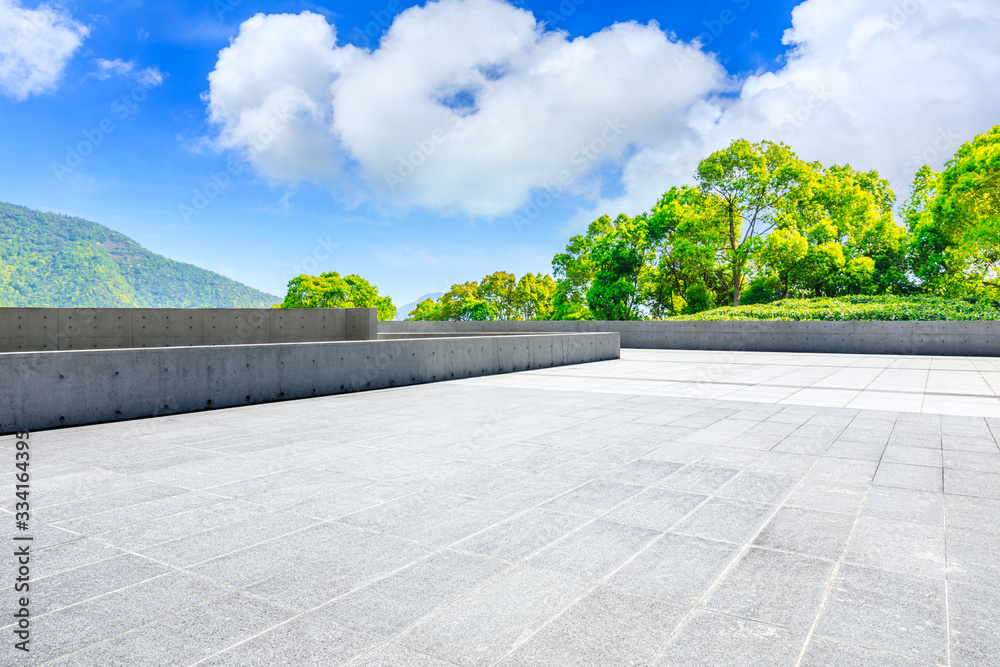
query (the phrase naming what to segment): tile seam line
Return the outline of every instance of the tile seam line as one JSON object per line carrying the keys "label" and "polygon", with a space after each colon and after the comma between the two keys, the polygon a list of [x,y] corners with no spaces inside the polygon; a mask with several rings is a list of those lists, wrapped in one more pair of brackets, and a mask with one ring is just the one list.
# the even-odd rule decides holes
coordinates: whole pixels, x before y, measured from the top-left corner
{"label": "tile seam line", "polygon": [[850,534],[832,571],[815,617],[806,636],[806,639],[794,667],[800,667],[808,649],[814,638],[821,618],[841,568],[858,526],[863,509],[872,488],[872,484],[869,484],[856,513]]}
{"label": "tile seam line", "polygon": [[[903,394],[917,396],[932,396],[966,398],[998,398],[997,394],[961,394],[931,391],[876,389],[867,389],[875,380],[870,381],[865,387],[860,389],[852,387],[818,387],[811,385],[795,385],[759,383],[726,382],[722,381],[712,382],[703,382],[684,380],[671,380],[660,378],[632,378],[597,376],[570,376],[558,374],[547,374],[556,377],[574,379],[613,380],[617,383],[630,382],[670,383],[675,384],[684,383],[692,385],[718,385],[733,386],[748,389],[759,388],[792,389],[796,390],[811,389],[830,391],[851,391],[860,392],[864,391],[888,394]],[[529,387],[526,389],[539,389],[559,391],[563,389],[548,387]],[[516,389],[522,387],[506,387]],[[605,386],[597,389],[605,389]]]}
{"label": "tile seam line", "polygon": [[803,483],[818,463],[819,458],[810,467],[795,486],[790,489],[761,524],[755,532],[733,557],[722,571],[699,598],[688,612],[676,626],[668,637],[657,649],[650,660],[646,663],[646,667],[650,667],[687,624],[697,609],[704,609],[703,603],[726,577],[750,549],[765,527],[769,524],[785,505],[787,501]]}

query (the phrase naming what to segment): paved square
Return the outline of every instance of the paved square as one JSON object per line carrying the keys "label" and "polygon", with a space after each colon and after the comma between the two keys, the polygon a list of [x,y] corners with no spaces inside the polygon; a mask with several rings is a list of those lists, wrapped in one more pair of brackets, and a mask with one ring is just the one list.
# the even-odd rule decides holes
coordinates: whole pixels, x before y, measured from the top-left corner
{"label": "paved square", "polygon": [[0,525],[4,617],[0,661],[3,665],[326,665],[377,666],[596,665],[955,666],[1000,665],[1000,451],[994,434],[1000,431],[1000,360],[624,350],[621,360],[422,386],[36,433],[31,435],[31,652],[25,655],[13,646],[14,438],[0,438],[4,492]]}

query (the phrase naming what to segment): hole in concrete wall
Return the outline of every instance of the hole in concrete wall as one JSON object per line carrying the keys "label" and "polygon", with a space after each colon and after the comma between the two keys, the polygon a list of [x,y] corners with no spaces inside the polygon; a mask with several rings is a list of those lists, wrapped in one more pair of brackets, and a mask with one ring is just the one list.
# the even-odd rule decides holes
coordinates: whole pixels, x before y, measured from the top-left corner
{"label": "hole in concrete wall", "polygon": [[248,394],[245,398],[246,401],[249,401],[251,398]]}
{"label": "hole in concrete wall", "polygon": [[206,403],[207,405],[211,405],[212,404],[212,400],[210,399],[208,399]]}

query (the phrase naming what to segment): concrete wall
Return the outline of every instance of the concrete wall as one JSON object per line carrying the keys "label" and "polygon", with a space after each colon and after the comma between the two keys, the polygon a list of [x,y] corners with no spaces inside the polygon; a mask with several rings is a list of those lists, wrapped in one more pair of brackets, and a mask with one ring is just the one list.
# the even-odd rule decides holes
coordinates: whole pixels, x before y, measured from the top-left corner
{"label": "concrete wall", "polygon": [[358,340],[376,339],[376,309],[137,309],[115,308],[88,309],[76,308],[0,308],[0,352],[130,348]]}
{"label": "concrete wall", "polygon": [[111,421],[382,388],[619,358],[619,335],[609,333],[482,337],[385,341],[307,343],[108,350],[83,350],[0,354],[0,433]]}
{"label": "concrete wall", "polygon": [[622,347],[632,348],[875,354],[1000,356],[1000,322],[783,322],[723,321],[717,322],[641,321],[637,322],[379,322],[379,334],[406,334],[413,335],[449,332],[469,333],[476,332],[620,332]]}

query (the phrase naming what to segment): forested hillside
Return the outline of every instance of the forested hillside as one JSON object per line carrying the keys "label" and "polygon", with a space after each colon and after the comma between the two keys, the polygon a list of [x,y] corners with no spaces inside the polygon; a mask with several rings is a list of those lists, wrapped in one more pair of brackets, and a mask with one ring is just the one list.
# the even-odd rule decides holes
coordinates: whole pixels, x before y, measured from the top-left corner
{"label": "forested hillside", "polygon": [[15,205],[0,203],[0,306],[99,307],[269,307],[280,301],[279,297],[262,292],[210,271],[192,265],[171,260],[151,252],[126,236],[99,224],[78,218],[41,212]]}

